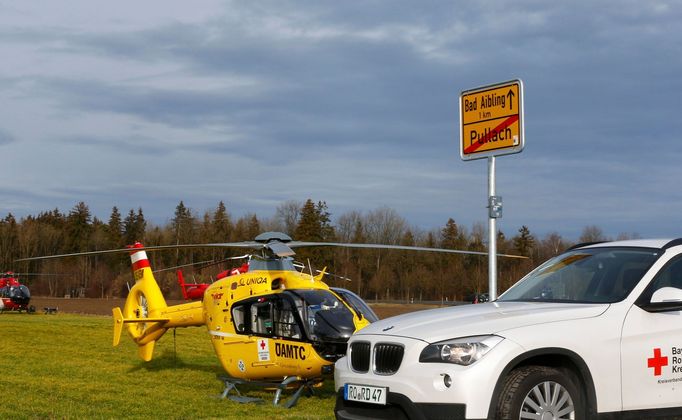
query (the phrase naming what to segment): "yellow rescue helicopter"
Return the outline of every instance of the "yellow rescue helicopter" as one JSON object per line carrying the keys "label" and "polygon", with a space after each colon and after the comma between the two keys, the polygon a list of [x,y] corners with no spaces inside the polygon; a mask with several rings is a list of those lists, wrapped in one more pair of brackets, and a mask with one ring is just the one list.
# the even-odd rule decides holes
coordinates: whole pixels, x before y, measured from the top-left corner
{"label": "yellow rescue helicopter", "polygon": [[[248,242],[157,246],[145,247],[139,243],[123,249],[29,258],[25,260],[126,252],[130,254],[135,283],[130,290],[123,308],[113,308],[114,328],[113,346],[118,346],[124,329],[137,345],[140,358],[147,362],[152,359],[155,343],[171,328],[206,326],[217,356],[227,376],[221,378],[225,384],[224,398],[234,389],[237,395],[230,397],[242,402],[252,400],[241,395],[235,386],[246,382],[278,389],[273,403],[277,404],[282,390],[291,386],[298,389],[286,405],[293,406],[304,389],[310,391],[333,371],[334,362],[346,354],[346,342],[352,334],[377,319],[373,311],[360,297],[345,289],[331,288],[322,281],[325,270],[316,275],[298,270],[293,258],[296,247],[329,246],[427,251],[487,255],[481,252],[389,245],[305,242],[293,241],[286,233],[266,232]],[[169,307],[154,277],[146,251],[199,247],[246,248],[256,251],[249,255],[248,270],[221,278],[206,287],[202,299]],[[509,257],[518,256],[498,254]]]}

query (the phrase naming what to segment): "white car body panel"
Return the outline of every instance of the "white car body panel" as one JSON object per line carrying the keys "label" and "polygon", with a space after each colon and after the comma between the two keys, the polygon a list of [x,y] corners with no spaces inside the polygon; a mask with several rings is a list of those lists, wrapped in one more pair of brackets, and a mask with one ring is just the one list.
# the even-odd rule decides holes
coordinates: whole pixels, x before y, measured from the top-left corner
{"label": "white car body panel", "polygon": [[[401,367],[399,371],[400,378],[410,378],[396,382],[396,375],[388,376],[378,375],[371,372],[361,375],[354,374],[349,364],[349,358],[345,357],[336,362],[335,379],[336,384],[352,383],[388,387],[390,391],[409,396],[413,402],[448,403],[467,403],[467,417],[482,418],[486,416],[495,384],[488,379],[500,374],[496,367],[505,365],[523,349],[511,340],[504,340],[495,348],[499,350],[486,355],[491,363],[479,364],[469,367],[465,367],[452,364],[429,364],[411,363],[407,361],[419,361],[419,355],[427,343],[417,340],[392,336],[388,341],[386,336],[365,335],[364,338],[372,341],[400,343],[405,345],[405,354],[403,359],[407,365]],[[452,387],[446,388],[443,384],[442,374],[449,374],[453,380]],[[364,341],[359,336],[358,341]]]}
{"label": "white car body panel", "polygon": [[[416,313],[403,315],[376,322],[359,331],[356,335],[360,336],[368,334],[386,334],[392,336],[401,336],[421,339],[431,342],[435,342],[458,337],[486,334],[492,334],[512,328],[529,327],[540,324],[570,319],[595,317],[604,312],[608,306],[603,304],[565,304],[521,302],[504,302],[502,303],[487,303],[469,306],[458,306],[422,311]],[[453,325],[457,325],[455,337],[453,335]],[[391,330],[382,331],[387,328]]]}
{"label": "white car body panel", "polygon": [[[389,391],[404,395],[414,403],[466,404],[466,418],[487,418],[496,385],[511,361],[528,353],[539,354],[557,350],[575,355],[583,361],[593,384],[596,397],[596,412],[603,413],[682,406],[682,310],[657,313],[647,312],[634,304],[659,272],[672,260],[682,260],[682,246],[675,246],[666,250],[644,274],[628,296],[621,301],[612,303],[497,302],[431,310],[403,315],[376,322],[353,335],[348,344],[360,341],[403,344],[405,351],[400,368],[393,375],[378,375],[372,372],[360,373],[352,371],[349,355],[336,362],[335,381],[337,390],[347,383],[387,387]],[[419,363],[420,354],[429,344],[451,339],[495,334],[504,339],[478,361],[468,366],[446,363]],[[625,246],[662,248],[669,240],[638,240],[592,245],[588,247]],[[449,389],[442,383],[445,373],[453,379]]]}

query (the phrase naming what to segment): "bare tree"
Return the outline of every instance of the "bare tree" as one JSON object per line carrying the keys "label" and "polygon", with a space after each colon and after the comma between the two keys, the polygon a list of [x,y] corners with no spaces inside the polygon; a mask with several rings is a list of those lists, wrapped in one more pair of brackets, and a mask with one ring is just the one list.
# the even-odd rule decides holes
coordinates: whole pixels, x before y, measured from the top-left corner
{"label": "bare tree", "polygon": [[579,240],[581,243],[590,242],[595,242],[604,241],[608,239],[604,234],[601,228],[600,228],[595,225],[589,225],[584,228],[580,237]]}
{"label": "bare tree", "polygon": [[407,226],[407,222],[394,210],[388,207],[381,207],[368,213],[365,219],[365,225],[368,242],[395,245],[399,244],[403,236]]}
{"label": "bare tree", "polygon": [[279,220],[283,226],[284,232],[291,236],[294,233],[299,222],[300,212],[303,205],[301,202],[293,200],[288,200],[277,207],[275,215],[275,218]]}

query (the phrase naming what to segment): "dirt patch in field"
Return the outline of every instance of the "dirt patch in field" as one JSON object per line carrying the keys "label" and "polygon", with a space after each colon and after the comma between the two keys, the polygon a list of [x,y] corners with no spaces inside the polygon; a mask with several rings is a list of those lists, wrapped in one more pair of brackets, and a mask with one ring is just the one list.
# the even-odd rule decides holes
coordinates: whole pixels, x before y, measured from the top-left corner
{"label": "dirt patch in field", "polygon": [[[121,298],[102,299],[84,298],[63,298],[33,297],[30,304],[36,308],[36,312],[45,312],[47,308],[57,308],[57,312],[103,315],[111,315],[113,307],[123,307],[125,299]],[[381,319],[409,312],[427,309],[437,308],[439,306],[420,304],[400,304],[379,303],[375,304],[369,304],[372,308]],[[178,300],[170,300],[166,302],[170,305],[179,304],[185,302]]]}
{"label": "dirt patch in field", "polygon": [[[101,299],[89,298],[61,298],[39,297],[32,297],[30,304],[36,308],[36,312],[45,312],[47,308],[58,308],[57,312],[86,314],[101,315],[112,315],[112,309],[115,307],[123,307],[126,299],[120,298]],[[178,304],[183,302],[170,300],[166,302],[170,305]]]}

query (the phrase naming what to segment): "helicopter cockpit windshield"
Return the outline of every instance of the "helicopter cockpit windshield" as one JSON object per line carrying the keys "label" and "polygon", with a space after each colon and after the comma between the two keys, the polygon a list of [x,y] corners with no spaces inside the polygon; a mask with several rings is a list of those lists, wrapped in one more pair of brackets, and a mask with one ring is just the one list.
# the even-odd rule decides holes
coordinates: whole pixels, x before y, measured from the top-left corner
{"label": "helicopter cockpit windshield", "polygon": [[335,295],[328,291],[319,289],[303,290],[294,290],[286,291],[285,294],[289,294],[295,301],[305,328],[312,341],[337,342],[341,342],[345,343],[354,331],[353,314]]}

